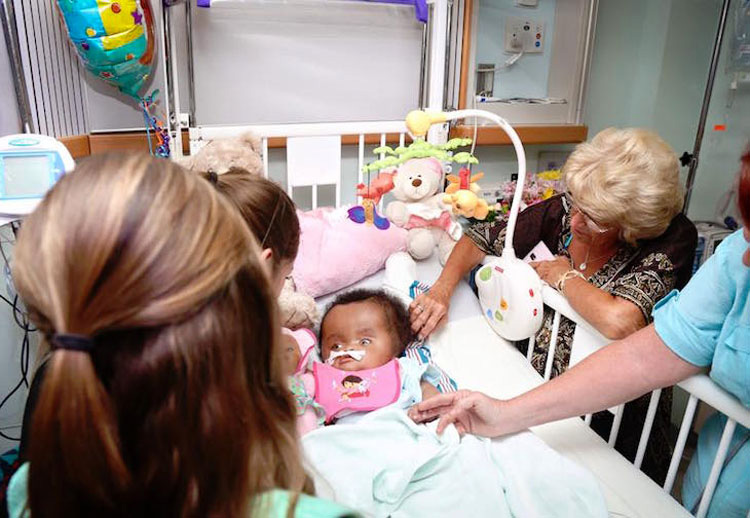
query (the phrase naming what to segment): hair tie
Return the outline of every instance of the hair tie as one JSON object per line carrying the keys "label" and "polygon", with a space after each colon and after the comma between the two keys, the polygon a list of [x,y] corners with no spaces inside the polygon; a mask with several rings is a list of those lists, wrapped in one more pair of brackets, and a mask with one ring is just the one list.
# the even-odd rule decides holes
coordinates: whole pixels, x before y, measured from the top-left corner
{"label": "hair tie", "polygon": [[92,338],[83,335],[69,334],[57,334],[57,333],[52,336],[51,342],[54,350],[60,349],[85,352],[90,353],[94,347],[94,342]]}
{"label": "hair tie", "polygon": [[215,171],[211,170],[207,172],[207,178],[210,183],[215,186],[218,184],[218,175]]}

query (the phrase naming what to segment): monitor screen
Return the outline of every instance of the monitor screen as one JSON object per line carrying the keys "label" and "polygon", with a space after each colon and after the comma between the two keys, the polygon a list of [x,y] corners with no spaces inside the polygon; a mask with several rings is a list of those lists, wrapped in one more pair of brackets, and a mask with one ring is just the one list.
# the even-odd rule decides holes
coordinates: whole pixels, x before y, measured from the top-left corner
{"label": "monitor screen", "polygon": [[31,156],[5,157],[3,163],[5,194],[6,198],[42,196],[46,193],[50,186],[50,158],[45,155]]}

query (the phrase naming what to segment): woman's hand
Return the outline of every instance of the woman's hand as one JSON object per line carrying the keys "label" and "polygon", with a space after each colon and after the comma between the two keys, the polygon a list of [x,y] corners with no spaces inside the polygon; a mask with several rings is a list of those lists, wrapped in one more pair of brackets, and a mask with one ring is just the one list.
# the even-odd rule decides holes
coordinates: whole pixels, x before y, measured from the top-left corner
{"label": "woman's hand", "polygon": [[556,256],[554,260],[529,263],[535,270],[542,280],[551,286],[555,287],[564,274],[571,270],[572,267],[569,258],[562,256]]}
{"label": "woman's hand", "polygon": [[436,329],[443,325],[447,319],[449,305],[452,292],[448,289],[440,282],[436,282],[429,291],[420,295],[410,304],[409,308],[412,331],[418,335],[420,339],[425,339]]}
{"label": "woman's hand", "polygon": [[501,434],[502,410],[503,401],[494,399],[480,392],[460,390],[456,392],[437,395],[412,407],[408,412],[409,417],[417,423],[429,422],[439,417],[437,429],[438,434],[442,433],[448,425],[454,424],[457,430],[461,434],[469,433],[486,437],[494,437]]}

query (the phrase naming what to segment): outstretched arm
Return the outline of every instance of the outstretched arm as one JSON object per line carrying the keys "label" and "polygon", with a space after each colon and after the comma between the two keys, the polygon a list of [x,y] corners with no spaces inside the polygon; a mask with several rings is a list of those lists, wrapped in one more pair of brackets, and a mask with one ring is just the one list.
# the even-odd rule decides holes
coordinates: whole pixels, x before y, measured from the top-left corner
{"label": "outstretched arm", "polygon": [[623,340],[601,349],[562,375],[535,389],[508,401],[495,400],[480,393],[466,391],[438,396],[416,405],[409,413],[418,423],[440,417],[438,431],[442,431],[447,425],[455,423],[459,431],[489,436],[497,436],[517,432],[536,425],[602,410],[633,399],[654,389],[671,385],[701,371],[701,369],[681,359],[664,344],[651,325]]}

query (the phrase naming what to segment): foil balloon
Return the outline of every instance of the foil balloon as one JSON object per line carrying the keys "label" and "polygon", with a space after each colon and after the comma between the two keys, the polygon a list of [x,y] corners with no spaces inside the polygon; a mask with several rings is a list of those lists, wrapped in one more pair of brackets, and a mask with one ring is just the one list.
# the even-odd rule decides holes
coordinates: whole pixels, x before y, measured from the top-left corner
{"label": "foil balloon", "polygon": [[143,87],[151,72],[154,56],[154,25],[153,16],[149,0],[58,0],[58,5],[64,19],[70,39],[83,63],[88,71],[128,95],[140,100],[138,94]]}
{"label": "foil balloon", "polygon": [[[155,51],[154,22],[153,12],[149,0],[56,0],[70,39],[87,71],[115,87],[125,94],[136,99],[144,117],[151,153],[160,156],[169,156],[169,135],[160,117],[155,115],[158,90],[146,96],[140,95],[152,71]],[[151,137],[152,131],[156,142],[156,147]]]}

